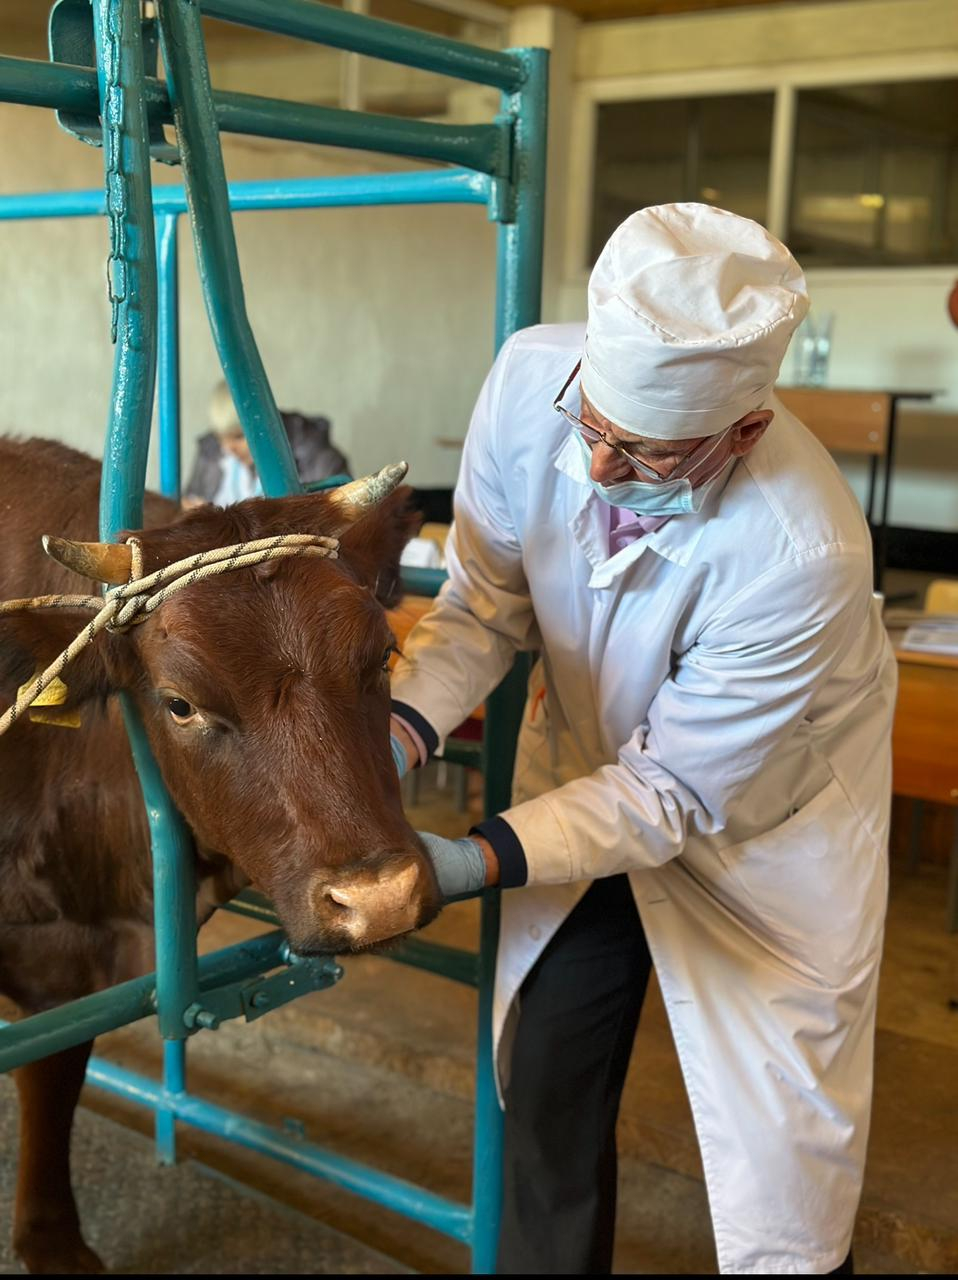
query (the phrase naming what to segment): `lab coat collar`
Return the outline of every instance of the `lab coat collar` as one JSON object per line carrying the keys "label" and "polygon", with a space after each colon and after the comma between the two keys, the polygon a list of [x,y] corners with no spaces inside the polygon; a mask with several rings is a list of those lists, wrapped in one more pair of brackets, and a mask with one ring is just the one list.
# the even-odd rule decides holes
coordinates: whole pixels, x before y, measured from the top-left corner
{"label": "lab coat collar", "polygon": [[597,588],[607,587],[647,551],[652,551],[679,567],[687,566],[734,468],[730,466],[711,491],[700,511],[672,517],[660,528],[635,540],[610,557],[609,553],[609,508],[583,477],[581,453],[571,431],[555,460],[554,466],[573,481],[582,496],[569,527],[593,569],[590,587]]}

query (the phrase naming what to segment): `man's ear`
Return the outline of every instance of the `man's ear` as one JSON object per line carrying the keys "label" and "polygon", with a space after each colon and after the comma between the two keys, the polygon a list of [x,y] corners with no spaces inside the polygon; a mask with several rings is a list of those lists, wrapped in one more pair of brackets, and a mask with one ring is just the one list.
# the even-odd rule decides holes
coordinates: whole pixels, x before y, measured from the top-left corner
{"label": "man's ear", "polygon": [[349,529],[340,535],[340,557],[372,591],[380,603],[387,609],[395,606],[401,597],[400,556],[407,542],[417,534],[423,523],[423,515],[413,507],[413,490],[403,485]]}
{"label": "man's ear", "polygon": [[731,454],[737,457],[745,456],[761,439],[774,416],[774,411],[770,409],[764,409],[751,412],[734,424],[732,435]]}
{"label": "man's ear", "polygon": [[[3,700],[3,710],[15,700],[19,688],[47,666],[63,651],[89,622],[91,615],[85,611],[61,610],[26,610],[0,616],[0,694]],[[66,709],[75,708],[92,699],[102,699],[134,682],[137,670],[131,645],[125,636],[102,632],[62,671],[61,679],[67,690]]]}

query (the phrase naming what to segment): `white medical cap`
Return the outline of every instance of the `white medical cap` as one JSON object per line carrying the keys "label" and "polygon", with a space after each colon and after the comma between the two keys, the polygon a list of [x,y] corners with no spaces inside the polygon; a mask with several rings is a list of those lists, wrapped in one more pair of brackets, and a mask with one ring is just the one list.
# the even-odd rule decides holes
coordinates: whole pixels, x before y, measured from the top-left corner
{"label": "white medical cap", "polygon": [[581,369],[581,388],[598,412],[629,433],[662,439],[679,439],[716,434],[764,403],[771,392],[791,335],[806,314],[808,303],[804,274],[785,246],[754,221],[708,205],[685,203],[647,207],[625,219],[607,242],[591,274],[588,292],[588,323]]}

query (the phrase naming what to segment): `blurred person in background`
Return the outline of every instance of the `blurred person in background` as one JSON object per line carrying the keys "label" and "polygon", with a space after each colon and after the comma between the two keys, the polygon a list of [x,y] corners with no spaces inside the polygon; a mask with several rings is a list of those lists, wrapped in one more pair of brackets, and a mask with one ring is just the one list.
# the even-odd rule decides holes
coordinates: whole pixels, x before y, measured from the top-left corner
{"label": "blurred person in background", "polygon": [[[210,503],[222,506],[252,497],[262,496],[262,488],[244,432],[227,384],[221,380],[212,393],[209,409],[210,431],[199,438],[191,474],[184,490],[183,505],[189,507]],[[288,436],[300,479],[305,484],[350,472],[348,460],[330,441],[331,423],[325,416],[308,416],[295,411],[281,411],[280,415]]]}

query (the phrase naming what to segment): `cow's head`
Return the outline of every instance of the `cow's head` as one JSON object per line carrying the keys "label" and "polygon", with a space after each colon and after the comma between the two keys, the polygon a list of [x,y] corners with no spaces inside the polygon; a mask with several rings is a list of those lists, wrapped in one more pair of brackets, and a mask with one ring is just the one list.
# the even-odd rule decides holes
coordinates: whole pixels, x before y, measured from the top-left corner
{"label": "cow's head", "polygon": [[[138,531],[145,574],[204,550],[292,532],[339,537],[339,559],[305,556],[239,569],[190,585],[174,595],[144,622],[119,635],[102,634],[65,673],[73,702],[125,690],[134,700],[171,795],[193,830],[201,850],[225,856],[272,898],[297,950],[356,950],[419,927],[433,917],[440,901],[434,872],[404,816],[389,741],[389,661],[395,646],[385,612],[399,597],[399,555],[419,524],[404,488],[384,495],[382,481],[357,492],[356,485],[322,494],[247,501],[224,509],[203,507],[184,514],[168,527]],[[73,569],[109,581],[125,581],[130,568],[127,547],[55,543],[52,554]],[[64,629],[64,616],[31,614],[33,626]],[[48,634],[43,658],[56,651]]]}

